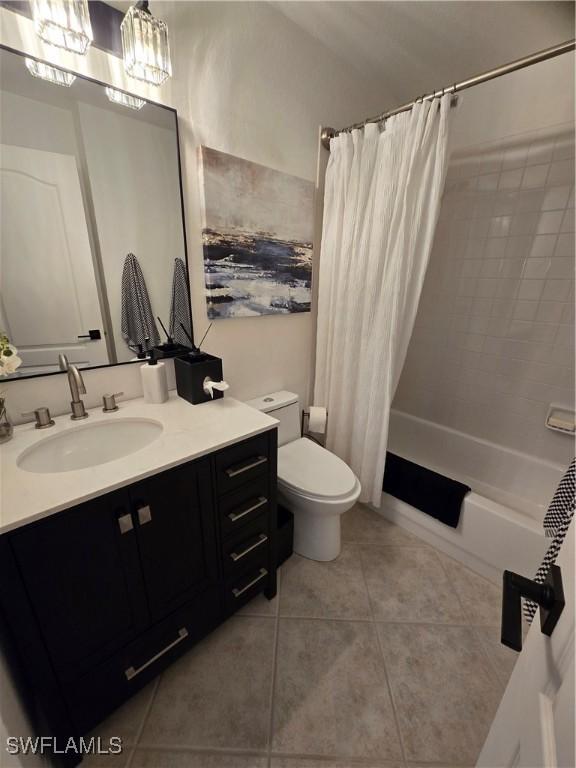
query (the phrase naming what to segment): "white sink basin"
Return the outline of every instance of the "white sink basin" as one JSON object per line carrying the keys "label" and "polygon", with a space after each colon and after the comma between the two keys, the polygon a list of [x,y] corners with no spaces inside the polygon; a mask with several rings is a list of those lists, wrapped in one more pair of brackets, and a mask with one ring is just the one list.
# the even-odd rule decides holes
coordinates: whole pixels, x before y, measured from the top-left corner
{"label": "white sink basin", "polygon": [[17,465],[23,470],[36,473],[55,473],[77,470],[104,464],[136,452],[154,441],[162,433],[163,427],[160,422],[147,419],[122,418],[80,425],[44,439],[22,452],[17,459]]}

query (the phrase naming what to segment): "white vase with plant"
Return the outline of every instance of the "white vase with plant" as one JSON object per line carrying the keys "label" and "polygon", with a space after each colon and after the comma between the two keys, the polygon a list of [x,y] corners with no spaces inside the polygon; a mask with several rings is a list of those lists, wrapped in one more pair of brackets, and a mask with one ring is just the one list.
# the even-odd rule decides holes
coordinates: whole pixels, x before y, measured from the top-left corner
{"label": "white vase with plant", "polygon": [[0,331],[0,377],[6,377],[15,373],[18,368],[21,364],[23,360],[17,355],[18,350],[15,346],[11,344],[7,335],[4,331]]}

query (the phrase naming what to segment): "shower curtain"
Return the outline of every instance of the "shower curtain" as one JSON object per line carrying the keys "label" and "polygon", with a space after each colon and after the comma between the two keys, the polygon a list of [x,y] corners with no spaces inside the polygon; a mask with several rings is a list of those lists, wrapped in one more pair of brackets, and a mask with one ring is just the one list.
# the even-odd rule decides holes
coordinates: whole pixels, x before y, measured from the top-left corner
{"label": "shower curtain", "polygon": [[415,104],[411,110],[388,119],[382,132],[375,123],[332,139],[325,186],[324,216],[319,278],[317,344],[314,402],[328,409],[327,447],[350,464],[363,486],[360,500],[380,506],[386,454],[390,408],[406,354],[434,236],[446,172],[450,95],[438,99]]}

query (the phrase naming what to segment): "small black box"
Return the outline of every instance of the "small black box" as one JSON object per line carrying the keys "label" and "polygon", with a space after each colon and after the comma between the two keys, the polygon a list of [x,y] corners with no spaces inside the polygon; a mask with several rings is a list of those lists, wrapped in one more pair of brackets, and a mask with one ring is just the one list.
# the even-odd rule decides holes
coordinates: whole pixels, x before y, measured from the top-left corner
{"label": "small black box", "polygon": [[220,358],[204,353],[197,356],[188,355],[184,357],[176,357],[174,362],[177,392],[179,396],[194,404],[201,403],[224,397],[222,392],[214,390],[214,398],[204,392],[204,381],[207,376],[214,381],[223,381],[222,360]]}

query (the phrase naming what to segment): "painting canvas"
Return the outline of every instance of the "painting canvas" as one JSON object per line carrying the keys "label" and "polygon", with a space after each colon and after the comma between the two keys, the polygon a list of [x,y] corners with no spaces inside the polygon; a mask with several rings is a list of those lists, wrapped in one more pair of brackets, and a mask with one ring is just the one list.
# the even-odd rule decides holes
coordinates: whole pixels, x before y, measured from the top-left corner
{"label": "painting canvas", "polygon": [[314,183],[215,150],[200,146],[201,191],[203,202],[203,245],[207,308],[209,318],[222,318],[305,312],[310,312],[312,264],[313,206]]}

